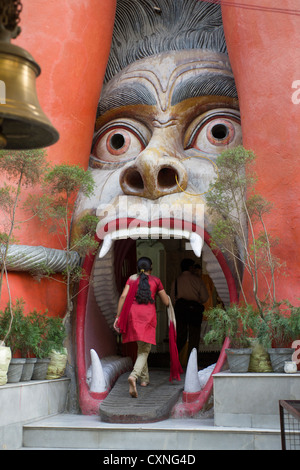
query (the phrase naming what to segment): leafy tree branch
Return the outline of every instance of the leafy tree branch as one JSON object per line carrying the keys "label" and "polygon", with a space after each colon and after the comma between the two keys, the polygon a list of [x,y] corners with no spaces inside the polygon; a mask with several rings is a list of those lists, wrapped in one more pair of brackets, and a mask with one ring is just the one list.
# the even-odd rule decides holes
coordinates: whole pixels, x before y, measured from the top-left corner
{"label": "leafy tree branch", "polygon": [[[35,150],[7,151],[0,151],[0,171],[6,180],[0,190],[0,209],[2,221],[0,236],[0,243],[1,247],[0,252],[1,261],[0,282],[0,299],[1,297],[4,276],[6,279],[9,295],[9,304],[11,309],[11,296],[8,282],[7,265],[9,245],[16,240],[14,236],[14,231],[20,227],[21,221],[17,219],[17,209],[26,206],[23,195],[23,189],[31,189],[40,183],[42,176],[48,167],[45,150]],[[1,342],[4,343],[9,331]],[[11,310],[11,323],[13,318],[13,314]],[[32,216],[37,215],[34,212]]]}
{"label": "leafy tree branch", "polygon": [[[272,250],[276,243],[268,232],[265,220],[265,216],[271,211],[272,205],[261,196],[255,192],[256,177],[253,170],[253,164],[255,160],[255,156],[253,152],[246,150],[243,146],[224,151],[218,158],[217,163],[219,171],[219,178],[210,186],[210,190],[207,194],[207,202],[213,222],[212,238],[216,247],[227,253],[235,266],[237,277],[243,298],[247,304],[246,296],[242,284],[242,278],[239,266],[242,265],[244,271],[248,272],[252,280],[252,290],[258,310],[262,315],[263,305],[267,302],[276,303],[275,275],[280,265],[279,261],[273,254]],[[259,288],[261,277],[265,279],[268,287],[266,296],[262,299]]]}
{"label": "leafy tree branch", "polygon": [[[66,321],[73,309],[73,303],[72,286],[82,278],[85,274],[81,266],[74,266],[71,262],[71,252],[76,250],[80,257],[84,257],[87,253],[92,252],[97,249],[98,243],[95,239],[95,233],[98,220],[96,217],[89,214],[84,215],[77,223],[79,230],[76,236],[71,237],[71,227],[72,217],[76,202],[76,197],[79,191],[87,197],[90,197],[93,193],[95,184],[91,172],[87,171],[76,165],[63,164],[55,166],[48,171],[45,176],[44,181],[45,194],[38,202],[32,198],[31,203],[38,213],[41,220],[50,224],[49,231],[54,234],[59,240],[61,247],[65,252],[66,256],[66,267],[62,274],[67,291],[67,307],[65,321]],[[52,277],[53,273],[49,272],[43,274]]]}

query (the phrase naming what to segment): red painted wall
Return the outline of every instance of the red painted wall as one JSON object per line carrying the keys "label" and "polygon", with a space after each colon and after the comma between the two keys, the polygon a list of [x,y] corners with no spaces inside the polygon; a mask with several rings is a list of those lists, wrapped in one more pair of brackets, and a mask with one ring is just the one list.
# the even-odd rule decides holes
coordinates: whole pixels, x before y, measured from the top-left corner
{"label": "red painted wall", "polygon": [[[225,0],[222,4],[222,9],[225,33],[230,58],[237,86],[240,103],[244,146],[254,151],[257,156],[256,167],[258,178],[257,191],[274,204],[274,209],[268,218],[268,227],[281,241],[275,252],[286,265],[286,276],[277,281],[277,300],[285,298],[296,303],[300,293],[300,171],[299,160],[300,138],[300,104],[294,104],[292,100],[293,95],[297,90],[292,88],[293,81],[300,80],[300,48],[298,47],[300,30],[300,6],[298,0],[248,0],[244,2],[237,0],[231,0],[229,4],[234,6],[227,6]],[[251,283],[245,275],[244,283],[245,289],[251,292]]]}
{"label": "red painted wall", "polygon": [[[21,34],[13,43],[27,50],[41,67],[42,73],[37,79],[37,92],[42,109],[60,134],[60,141],[47,149],[49,161],[55,164],[65,162],[77,164],[87,168],[97,106],[109,52],[115,12],[116,0],[77,0],[73,2],[66,0],[23,0],[23,10],[21,14]],[[9,273],[10,286],[14,299],[21,296],[26,301],[26,311],[35,308],[42,310],[48,309],[52,314],[63,315],[65,308],[65,289],[58,284],[44,280],[38,283],[26,274]],[[16,234],[21,244],[42,245],[54,248],[60,248],[54,238],[35,221],[22,227],[22,231]],[[8,301],[5,288],[1,300],[1,308]]]}

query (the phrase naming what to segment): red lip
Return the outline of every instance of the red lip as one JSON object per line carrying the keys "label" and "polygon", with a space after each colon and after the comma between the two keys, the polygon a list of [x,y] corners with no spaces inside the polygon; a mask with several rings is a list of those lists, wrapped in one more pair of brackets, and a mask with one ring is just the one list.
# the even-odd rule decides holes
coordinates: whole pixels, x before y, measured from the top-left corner
{"label": "red lip", "polygon": [[[76,335],[77,357],[77,366],[79,393],[79,405],[83,414],[87,415],[98,414],[100,404],[108,394],[109,390],[102,393],[95,393],[90,391],[86,382],[87,370],[85,358],[85,328],[86,310],[89,291],[89,282],[87,278],[80,281],[79,292],[77,299]],[[193,394],[183,392],[183,404],[177,405],[173,411],[174,417],[192,416],[201,410],[211,394],[213,383],[213,374],[220,372],[226,358],[225,349],[229,346],[229,342],[226,338],[215,367],[204,389],[197,393]],[[230,302],[238,302],[238,296],[234,279],[223,255],[220,251],[212,250],[217,259],[226,279],[230,297]],[[105,228],[105,233],[107,233],[112,229],[127,228],[134,219],[124,218],[107,224]],[[96,255],[90,255],[85,258],[83,266],[88,276],[92,273],[93,266]],[[211,238],[207,231],[198,228],[198,231],[204,233],[204,240],[207,245],[211,246]],[[155,222],[160,226],[164,226],[164,218]],[[178,221],[174,220],[174,226],[178,227],[184,221]],[[190,229],[197,231],[195,224],[190,224]],[[145,226],[145,221],[140,223]],[[122,264],[122,259],[118,261]]]}

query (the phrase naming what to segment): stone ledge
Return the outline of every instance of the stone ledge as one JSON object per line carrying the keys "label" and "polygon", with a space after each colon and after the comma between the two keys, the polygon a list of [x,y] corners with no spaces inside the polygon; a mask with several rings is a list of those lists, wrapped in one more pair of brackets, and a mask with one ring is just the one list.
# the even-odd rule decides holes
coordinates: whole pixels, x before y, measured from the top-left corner
{"label": "stone ledge", "polygon": [[221,372],[213,376],[214,386],[214,422],[216,426],[237,427],[253,427],[280,429],[279,408],[279,399],[292,400],[300,400],[300,371],[295,374],[275,373],[231,373],[227,371]]}
{"label": "stone ledge", "polygon": [[54,379],[36,380],[22,381],[15,383],[7,383],[4,385],[0,385],[0,394],[3,389],[10,388],[15,388],[27,386],[33,386],[39,384],[47,384],[57,382],[69,381],[71,380],[66,377],[61,377],[63,378]]}
{"label": "stone ledge", "polygon": [[221,372],[220,372],[214,375],[214,377],[223,378],[231,378],[235,377],[242,378],[240,377],[247,378],[255,378],[253,377],[262,378],[266,378],[268,379],[276,377],[283,378],[296,378],[300,379],[300,371],[297,372],[293,374],[281,373],[276,372],[260,373],[255,372],[239,373],[233,373],[228,370],[225,371]]}
{"label": "stone ledge", "polygon": [[0,414],[1,418],[0,427],[0,448],[9,449],[15,449],[21,447],[22,443],[22,427],[24,423],[49,416],[55,414],[64,412],[65,410],[67,396],[70,380],[65,377],[60,379],[46,380],[42,381],[36,380],[8,384],[0,386]]}

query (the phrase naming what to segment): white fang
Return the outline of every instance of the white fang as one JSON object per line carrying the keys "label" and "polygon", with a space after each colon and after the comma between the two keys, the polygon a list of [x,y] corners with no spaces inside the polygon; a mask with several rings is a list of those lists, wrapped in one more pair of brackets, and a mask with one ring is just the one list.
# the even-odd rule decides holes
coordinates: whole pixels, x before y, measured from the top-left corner
{"label": "white fang", "polygon": [[102,246],[100,250],[99,257],[102,258],[108,253],[111,248],[112,244],[112,239],[110,234],[109,234],[105,236],[103,241]]}
{"label": "white fang", "polygon": [[101,362],[95,350],[91,348],[90,352],[91,358],[91,376],[90,391],[93,392],[100,393],[105,392],[106,388],[105,379]]}
{"label": "white fang", "polygon": [[203,245],[203,240],[201,236],[195,232],[191,232],[186,230],[174,229],[170,229],[162,227],[134,227],[132,228],[117,230],[105,236],[100,250],[99,257],[102,258],[109,252],[112,246],[114,240],[127,239],[127,238],[138,239],[138,238],[145,239],[155,239],[160,238],[164,239],[175,238],[184,238],[189,240],[191,246],[196,256],[200,258],[201,254]]}
{"label": "white fang", "polygon": [[197,257],[200,257],[201,255],[203,244],[203,240],[196,232],[192,232],[190,236],[190,243],[192,248],[194,252]]}
{"label": "white fang", "polygon": [[191,351],[187,366],[186,373],[184,389],[185,392],[193,393],[197,392],[201,390],[201,386],[198,375],[197,351],[194,347],[192,351]]}

